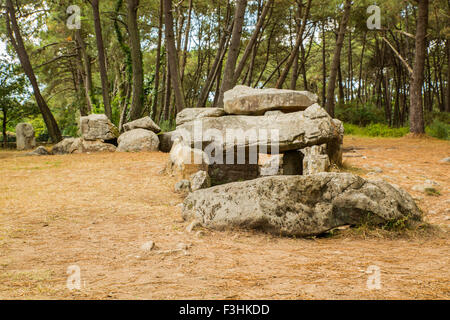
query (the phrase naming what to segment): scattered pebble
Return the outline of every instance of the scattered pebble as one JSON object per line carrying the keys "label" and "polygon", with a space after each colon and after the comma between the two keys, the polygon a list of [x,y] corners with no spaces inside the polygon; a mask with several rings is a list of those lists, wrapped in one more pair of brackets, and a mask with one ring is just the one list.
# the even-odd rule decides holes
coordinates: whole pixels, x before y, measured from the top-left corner
{"label": "scattered pebble", "polygon": [[381,168],[377,167],[373,167],[372,170],[376,173],[383,173],[383,170]]}
{"label": "scattered pebble", "polygon": [[202,224],[198,221],[194,221],[186,228],[187,232],[191,233],[195,228],[201,225]]}
{"label": "scattered pebble", "polygon": [[190,181],[188,180],[182,180],[175,184],[175,192],[180,193],[186,193],[190,191]]}
{"label": "scattered pebble", "polygon": [[189,246],[187,244],[183,243],[178,243],[177,246],[177,250],[181,250],[185,251],[188,250]]}
{"label": "scattered pebble", "polygon": [[205,232],[204,232],[200,230],[196,232],[195,236],[198,238],[205,236]]}
{"label": "scattered pebble", "polygon": [[438,185],[440,184],[435,181],[427,179],[424,184],[426,185],[433,186],[440,186]]}
{"label": "scattered pebble", "polygon": [[145,243],[141,246],[141,250],[146,251],[146,252],[150,251],[154,248],[155,244],[153,241],[150,241]]}

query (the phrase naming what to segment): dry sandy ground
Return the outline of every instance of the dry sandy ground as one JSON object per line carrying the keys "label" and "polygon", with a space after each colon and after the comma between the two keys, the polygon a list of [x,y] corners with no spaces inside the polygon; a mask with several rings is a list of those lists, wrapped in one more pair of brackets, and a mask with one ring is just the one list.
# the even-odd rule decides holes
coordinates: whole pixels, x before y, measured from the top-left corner
{"label": "dry sandy ground", "polygon": [[[247,231],[221,232],[206,230],[186,232],[189,223],[182,221],[178,205],[183,199],[172,191],[176,180],[159,174],[168,156],[161,153],[76,155],[64,156],[24,157],[18,152],[0,152],[0,299],[265,299],[450,299],[450,257],[448,229],[450,222],[449,164],[438,163],[440,159],[450,156],[450,143],[431,139],[376,139],[345,137],[346,148],[356,148],[355,152],[347,154],[346,161],[351,170],[367,177],[384,178],[403,187],[412,193],[425,213],[425,220],[437,226],[443,231],[421,236],[363,236],[354,231],[332,237],[308,239],[284,238]],[[440,197],[411,191],[413,185],[423,183],[427,178],[439,182]],[[68,267],[73,265],[80,267],[82,288],[73,292],[67,289]],[[367,286],[368,268],[374,265],[381,270],[381,290],[369,290]],[[157,244],[154,250],[146,253],[139,248],[150,240]],[[182,242],[190,246],[186,252],[169,252]],[[371,174],[373,167],[379,167],[383,173]]]}

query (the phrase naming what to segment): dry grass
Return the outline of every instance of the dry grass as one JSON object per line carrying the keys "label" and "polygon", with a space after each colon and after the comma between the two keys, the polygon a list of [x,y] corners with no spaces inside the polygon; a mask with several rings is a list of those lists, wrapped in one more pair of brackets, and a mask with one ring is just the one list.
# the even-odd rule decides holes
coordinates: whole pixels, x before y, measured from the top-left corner
{"label": "dry grass", "polygon": [[[376,139],[347,137],[345,147],[358,147],[356,152],[366,157],[347,158],[349,169],[368,178],[384,178],[403,187],[412,193],[425,213],[425,224],[407,234],[361,228],[337,232],[333,237],[306,239],[284,238],[248,231],[220,232],[204,230],[202,235],[185,232],[188,223],[182,220],[178,205],[183,199],[172,191],[176,179],[158,174],[167,160],[167,155],[161,153],[80,155],[44,157],[24,157],[18,152],[0,152],[2,163],[0,170],[0,299],[133,299],[358,299],[450,299],[449,242],[449,164],[441,164],[439,160],[450,155],[449,143],[430,139]],[[82,290],[70,291],[66,288],[67,268],[73,264],[81,268]],[[431,196],[412,191],[412,186],[429,178],[439,183],[440,196]],[[371,264],[381,267],[382,290],[368,290],[366,270]],[[181,242],[191,245],[186,255],[182,252],[159,254],[155,252],[174,249]],[[150,240],[156,243],[155,251],[144,253],[139,246]],[[370,174],[373,166],[381,167],[384,173]]]}

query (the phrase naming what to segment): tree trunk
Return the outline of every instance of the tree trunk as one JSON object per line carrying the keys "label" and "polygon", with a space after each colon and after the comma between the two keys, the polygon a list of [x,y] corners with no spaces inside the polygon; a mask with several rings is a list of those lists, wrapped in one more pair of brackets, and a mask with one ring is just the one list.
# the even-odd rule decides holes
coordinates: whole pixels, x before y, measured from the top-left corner
{"label": "tree trunk", "polygon": [[164,5],[165,25],[166,47],[171,81],[175,96],[176,106],[177,112],[182,111],[186,105],[181,83],[180,78],[180,74],[178,66],[178,57],[177,50],[175,45],[175,41],[173,25],[172,0],[164,0]]}
{"label": "tree trunk", "polygon": [[112,111],[110,102],[109,91],[109,84],[106,65],[106,58],[103,40],[101,23],[99,9],[99,0],[91,0],[91,4],[93,12],[94,20],[94,26],[96,37],[97,46],[98,54],[99,67],[101,79],[104,108],[106,116],[110,119],[112,118]]}
{"label": "tree trunk", "polygon": [[7,121],[7,109],[4,105],[2,112],[3,110],[3,121],[2,126],[3,144],[3,148],[6,148],[7,146],[7,135],[6,131]]}
{"label": "tree trunk", "polygon": [[237,0],[235,11],[234,20],[234,24],[232,33],[230,46],[227,60],[225,66],[224,74],[219,98],[218,105],[222,109],[224,105],[223,100],[225,92],[233,88],[234,86],[233,82],[235,74],[236,63],[238,58],[243,25],[244,22],[245,12],[247,4],[247,0]]}
{"label": "tree trunk", "polygon": [[56,121],[47,104],[41,94],[37,80],[22,38],[16,17],[16,10],[11,0],[7,0],[6,4],[8,12],[6,16],[6,24],[9,37],[15,50],[18,55],[23,69],[31,83],[36,101],[42,115],[52,142],[56,143],[62,140],[62,136]]}
{"label": "tree trunk", "polygon": [[260,16],[255,27],[255,29],[246,47],[242,57],[234,73],[233,82],[233,87],[237,82],[254,47],[258,38],[260,32],[273,1],[274,0],[268,0],[264,6]]}
{"label": "tree trunk", "polygon": [[[292,90],[296,90],[296,87],[299,74],[299,61],[300,51],[302,51],[302,55],[304,52],[303,41],[300,44],[299,50],[296,51],[292,68],[292,74],[290,88]],[[301,30],[302,23],[301,22],[302,10],[303,4],[301,0],[299,3],[298,1],[298,9],[296,13],[296,30],[297,34],[299,34]],[[303,40],[303,36],[302,39]]]}
{"label": "tree trunk", "polygon": [[131,50],[133,76],[132,87],[132,102],[130,110],[130,120],[132,121],[141,118],[143,111],[144,93],[143,86],[143,77],[144,79],[143,70],[142,55],[140,42],[140,38],[138,24],[138,17],[137,12],[139,4],[139,0],[127,0],[127,6],[128,12],[127,16]]}
{"label": "tree trunk", "polygon": [[322,74],[323,78],[322,80],[323,84],[322,93],[322,105],[326,107],[326,94],[327,84],[326,80],[327,80],[326,60],[326,39],[325,26],[325,22],[323,22],[322,29],[322,67],[323,71]]}
{"label": "tree trunk", "polygon": [[296,42],[293,50],[290,55],[284,68],[276,84],[276,88],[281,89],[296,58],[296,56],[298,60],[298,55],[299,49],[303,39],[303,34],[305,30],[306,26],[307,18],[308,20],[312,0],[308,0],[302,22],[301,28],[297,35]]}
{"label": "tree trunk", "polygon": [[446,48],[447,46],[447,57],[448,61],[447,68],[447,90],[446,95],[445,110],[446,112],[450,112],[450,40],[447,40],[446,43],[447,43]]}
{"label": "tree trunk", "polygon": [[420,135],[425,133],[423,110],[422,90],[424,79],[424,70],[426,55],[426,34],[428,26],[428,18],[429,0],[419,0],[418,5],[418,10],[416,34],[415,47],[415,59],[413,68],[413,72],[410,91],[410,131],[411,133]]}
{"label": "tree trunk", "polygon": [[364,33],[362,50],[361,54],[359,70],[359,80],[358,85],[357,98],[358,102],[356,103],[360,103],[361,101],[361,94],[362,76],[362,72],[364,57],[365,52],[367,35],[367,31]]}
{"label": "tree trunk", "polygon": [[189,40],[189,37],[191,25],[191,20],[193,5],[193,0],[189,0],[188,18],[184,38],[184,46],[182,58],[181,69],[181,83],[183,83],[184,79],[186,63],[187,63],[187,56]]}
{"label": "tree trunk", "polygon": [[161,64],[161,53],[162,41],[163,19],[163,3],[164,2],[160,1],[159,25],[158,28],[158,41],[156,55],[155,77],[154,84],[154,97],[152,109],[152,115],[151,115],[155,121],[160,120],[157,116],[158,99],[159,91],[160,74]]}
{"label": "tree trunk", "polygon": [[344,40],[347,24],[349,20],[352,3],[352,0],[346,0],[344,10],[343,16],[341,21],[337,40],[335,49],[333,59],[330,70],[330,77],[328,85],[327,94],[327,110],[330,116],[334,117],[335,101],[335,95],[336,77],[338,72],[338,68],[340,61],[341,52]]}
{"label": "tree trunk", "polygon": [[[213,63],[199,97],[197,105],[197,108],[205,107],[208,97],[217,75],[221,73],[222,67],[222,63],[227,49],[229,37],[232,31],[234,24],[230,23],[227,30],[220,36],[220,40],[218,49]],[[219,100],[220,92],[217,96],[217,101]]]}
{"label": "tree trunk", "polygon": [[88,114],[92,113],[93,107],[93,102],[92,100],[93,94],[92,87],[93,89],[92,79],[92,75],[90,59],[89,55],[87,54],[86,45],[83,39],[80,28],[75,31],[75,37],[79,50],[82,60],[84,75],[84,88],[87,107],[86,113]]}

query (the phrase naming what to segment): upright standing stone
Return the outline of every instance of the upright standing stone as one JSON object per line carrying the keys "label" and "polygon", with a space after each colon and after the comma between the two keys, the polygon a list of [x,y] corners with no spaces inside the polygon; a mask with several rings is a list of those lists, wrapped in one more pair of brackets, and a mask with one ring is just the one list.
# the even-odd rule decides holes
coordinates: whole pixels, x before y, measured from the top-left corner
{"label": "upright standing stone", "polygon": [[330,168],[330,161],[329,157],[326,152],[327,152],[327,145],[315,145],[317,146],[308,147],[301,150],[304,155],[303,164],[303,175],[310,175],[319,173],[324,172],[328,172]]}
{"label": "upright standing stone", "polygon": [[35,133],[34,129],[32,125],[28,123],[19,123],[16,127],[16,140],[17,150],[27,150],[32,149],[36,146]]}
{"label": "upright standing stone", "polygon": [[88,116],[81,117],[80,123],[81,133],[84,140],[101,140],[105,141],[117,139],[119,136],[119,131],[104,114],[92,114]]}

